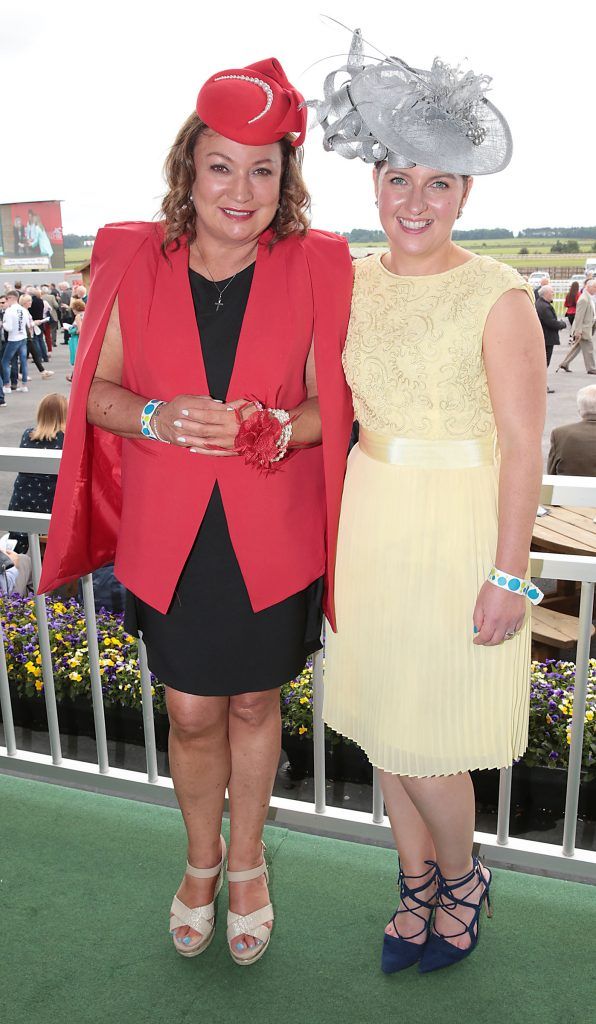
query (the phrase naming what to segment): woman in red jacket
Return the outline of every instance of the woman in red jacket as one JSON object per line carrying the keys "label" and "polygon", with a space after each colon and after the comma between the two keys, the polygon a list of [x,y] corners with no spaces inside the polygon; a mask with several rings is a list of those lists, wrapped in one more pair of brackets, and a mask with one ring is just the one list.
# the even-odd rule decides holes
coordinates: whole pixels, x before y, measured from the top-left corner
{"label": "woman in red jacket", "polygon": [[[214,75],[200,90],[196,110],[181,127],[166,164],[167,189],[160,223],[111,225],[100,232],[94,250],[93,281],[80,344],[64,455],[42,581],[45,590],[115,558],[115,573],[129,590],[128,629],[142,633],[151,669],[166,690],[170,727],[170,766],[188,835],[188,867],[172,906],[170,924],[176,950],[187,957],[203,953],[213,936],[216,896],[222,884],[226,847],[219,833],[227,788],[230,814],[228,942],[236,963],[253,964],[267,948],[273,919],[261,838],[280,751],[279,687],[302,669],[307,655],[320,646],[320,598],[327,564],[327,613],[333,621],[332,572],[341,487],[353,412],[339,359],[348,319],[352,276],[345,241],[307,229],[308,198],[300,170],[306,111],[278,62],[272,60]],[[171,556],[165,566],[156,561],[156,538],[166,536]]]}
{"label": "woman in red jacket", "polygon": [[569,290],[564,300],[565,313],[571,327],[575,318],[577,303],[579,296],[579,283],[575,280],[571,285]]}

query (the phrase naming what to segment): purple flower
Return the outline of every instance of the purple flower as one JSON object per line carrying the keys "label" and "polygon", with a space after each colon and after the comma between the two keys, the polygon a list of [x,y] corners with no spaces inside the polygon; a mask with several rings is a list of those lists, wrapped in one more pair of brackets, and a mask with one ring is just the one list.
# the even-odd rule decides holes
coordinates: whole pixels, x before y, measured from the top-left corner
{"label": "purple flower", "polygon": [[552,750],[549,754],[549,759],[553,760],[557,760],[559,756],[558,752]]}

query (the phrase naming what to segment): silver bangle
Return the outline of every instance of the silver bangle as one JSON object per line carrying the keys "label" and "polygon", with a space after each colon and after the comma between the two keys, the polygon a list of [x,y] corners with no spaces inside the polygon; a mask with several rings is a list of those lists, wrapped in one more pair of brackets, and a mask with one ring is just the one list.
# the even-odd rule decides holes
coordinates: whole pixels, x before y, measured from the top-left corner
{"label": "silver bangle", "polygon": [[157,423],[162,407],[168,403],[161,402],[156,408],[150,418],[150,427],[153,432],[155,439],[162,443],[170,444],[171,443],[161,436],[159,432]]}

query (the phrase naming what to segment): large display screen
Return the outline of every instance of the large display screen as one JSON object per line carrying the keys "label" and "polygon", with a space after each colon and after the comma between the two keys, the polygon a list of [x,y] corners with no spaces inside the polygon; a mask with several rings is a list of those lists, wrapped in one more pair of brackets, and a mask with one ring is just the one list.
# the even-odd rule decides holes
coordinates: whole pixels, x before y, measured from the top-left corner
{"label": "large display screen", "polygon": [[0,269],[7,271],[12,270],[40,270],[64,267],[64,251],[60,201],[36,201],[27,203],[0,204]]}

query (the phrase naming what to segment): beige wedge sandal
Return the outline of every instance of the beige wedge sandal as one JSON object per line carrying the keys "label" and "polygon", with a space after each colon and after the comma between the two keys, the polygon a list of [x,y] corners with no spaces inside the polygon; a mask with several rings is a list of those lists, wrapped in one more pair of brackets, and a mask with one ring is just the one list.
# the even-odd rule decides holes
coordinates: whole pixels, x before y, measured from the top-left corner
{"label": "beige wedge sandal", "polygon": [[[183,957],[194,957],[204,952],[210,944],[213,938],[215,930],[215,901],[222,887],[225,866],[226,848],[225,842],[222,836],[222,855],[220,863],[213,868],[203,869],[195,868],[187,862],[186,873],[196,878],[206,879],[218,876],[213,899],[210,904],[193,908],[187,907],[175,894],[171,906],[170,929],[176,951]],[[177,941],[173,932],[180,927],[187,926],[201,933],[201,937],[184,945]]]}
{"label": "beige wedge sandal", "polygon": [[[265,922],[274,920],[273,905],[269,904],[245,916],[228,911],[227,920],[227,937],[230,954],[235,963],[241,966],[249,965],[259,960],[264,954],[271,938],[271,929],[266,926]],[[235,883],[252,880],[264,874],[266,881],[269,885],[269,877],[264,855],[262,864],[256,868],[244,871],[227,871],[228,881]],[[241,952],[234,949],[231,944],[232,940],[243,934],[249,935],[254,938],[259,940],[259,945]]]}

